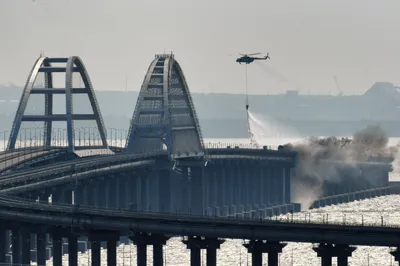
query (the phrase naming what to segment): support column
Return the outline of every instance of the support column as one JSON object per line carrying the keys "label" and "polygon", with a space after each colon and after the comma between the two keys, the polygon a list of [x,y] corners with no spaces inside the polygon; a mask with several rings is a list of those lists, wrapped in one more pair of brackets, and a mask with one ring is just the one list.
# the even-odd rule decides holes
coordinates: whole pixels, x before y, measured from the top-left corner
{"label": "support column", "polygon": [[211,266],[216,266],[217,264],[217,249],[211,248],[207,248],[206,259],[207,263],[205,264],[208,266],[213,265]]}
{"label": "support column", "polygon": [[88,239],[91,243],[92,255],[92,264],[93,266],[97,265],[101,265],[101,255],[100,253],[102,245],[102,241],[105,241],[107,245],[107,259],[108,265],[116,265],[116,242],[120,239],[119,232],[109,231],[105,231],[97,230],[99,231],[94,231],[90,232]]}
{"label": "support column", "polygon": [[30,265],[30,260],[31,262],[30,255],[30,233],[24,229],[23,228],[21,232],[22,252],[22,256],[21,263],[25,265]]}
{"label": "support column", "polygon": [[153,265],[156,266],[162,266],[163,264],[163,245],[161,244],[154,244],[153,247]]}
{"label": "support column", "polygon": [[199,266],[201,265],[201,261],[200,250],[202,249],[206,249],[207,251],[207,266],[216,266],[217,257],[216,259],[217,251],[217,249],[219,249],[221,244],[225,242],[225,240],[223,240],[215,238],[208,238],[194,237],[192,236],[182,242],[187,245],[187,249],[190,249],[191,255],[191,260],[190,265],[193,266]]}
{"label": "support column", "polygon": [[12,260],[13,264],[20,264],[21,262],[21,238],[20,234],[18,230],[12,230]]}
{"label": "support column", "polygon": [[68,238],[68,250],[69,262],[69,266],[77,266],[78,264],[78,249],[77,236],[73,235],[70,235]]}
{"label": "support column", "polygon": [[61,235],[57,234],[53,234],[53,265],[56,266],[62,266],[62,239]]}
{"label": "support column", "polygon": [[7,234],[7,230],[3,229],[0,229],[0,263],[6,263],[6,245],[7,241],[6,240]]}
{"label": "support column", "polygon": [[92,266],[96,266],[101,265],[101,257],[100,246],[101,242],[99,241],[92,241],[91,243],[91,247],[92,253],[91,251],[92,259],[91,257],[92,265]]}
{"label": "support column", "polygon": [[117,264],[117,256],[116,245],[116,241],[112,240],[108,240],[107,243],[107,265],[110,266],[116,266]]}
{"label": "support column", "polygon": [[331,266],[332,264],[332,258],[337,256],[338,260],[338,266],[347,266],[348,264],[348,259],[352,254],[352,252],[357,248],[353,247],[349,247],[348,245],[339,245],[327,244],[323,243],[318,245],[318,246],[313,248],[313,250],[317,252],[317,256],[322,258],[321,259],[321,265],[324,266]]}
{"label": "support column", "polygon": [[145,233],[139,233],[129,237],[137,247],[137,266],[147,266],[147,245],[153,245],[153,262],[154,266],[163,266],[163,247],[166,243],[169,238],[163,235],[155,234],[150,235]]}
{"label": "support column", "polygon": [[46,263],[46,234],[43,232],[38,232],[37,235],[36,241],[37,241],[36,247],[37,255],[37,265],[42,266],[44,266]]}
{"label": "support column", "polygon": [[336,249],[337,249],[338,263],[337,265],[340,266],[347,266],[348,264],[348,258],[352,256],[352,252],[353,252],[357,249],[354,247],[350,247],[347,245],[335,245]]}
{"label": "support column", "polygon": [[252,266],[262,266],[262,254],[264,253],[268,253],[268,265],[271,266],[278,266],[278,254],[282,252],[282,249],[288,244],[276,242],[269,242],[261,240],[252,240],[248,243],[244,244],[244,245],[248,250],[248,252],[252,254]]}
{"label": "support column", "polygon": [[394,258],[394,259],[397,263],[397,265],[400,265],[400,251],[398,246],[396,249],[390,252],[390,253]]}

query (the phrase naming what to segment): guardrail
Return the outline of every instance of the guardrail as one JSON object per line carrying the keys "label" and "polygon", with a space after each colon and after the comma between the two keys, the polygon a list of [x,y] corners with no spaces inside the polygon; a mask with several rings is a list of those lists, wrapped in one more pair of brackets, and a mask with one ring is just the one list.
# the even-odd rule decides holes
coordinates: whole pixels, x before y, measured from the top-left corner
{"label": "guardrail", "polygon": [[92,174],[92,175],[98,172],[104,172],[104,169],[113,170],[124,169],[133,163],[144,160],[156,158],[158,156],[163,156],[165,153],[153,153],[139,154],[141,155],[133,154],[118,154],[120,155],[102,157],[101,159],[97,158],[90,158],[77,161],[72,161],[62,162],[29,170],[30,169],[14,172],[8,175],[4,175],[0,177],[0,186],[2,191],[12,189],[22,182],[24,186],[30,185],[32,181],[39,182],[49,181],[47,177],[55,180],[59,178],[71,178],[71,175],[75,176],[87,173]]}
{"label": "guardrail", "polygon": [[130,219],[158,220],[156,219],[189,222],[204,222],[231,223],[234,221],[238,223],[246,221],[252,224],[296,224],[305,226],[310,225],[357,227],[382,228],[400,228],[400,214],[393,218],[392,222],[388,217],[382,216],[378,216],[373,220],[370,218],[366,219],[363,214],[354,214],[351,216],[344,214],[335,216],[329,213],[319,212],[321,213],[301,212],[291,212],[285,215],[276,215],[264,218],[257,215],[240,215],[223,217],[221,216],[210,216],[191,214],[183,214],[178,211],[174,213],[148,212],[137,211],[126,209],[101,208],[97,207],[80,205],[60,204],[53,204],[43,201],[34,202],[31,200],[27,200],[16,197],[0,195],[0,204],[7,207],[16,210],[26,209],[26,216],[30,212],[35,213],[38,211],[42,211],[52,215],[57,215],[50,212],[55,212],[72,218],[78,215],[92,215],[110,219]]}
{"label": "guardrail", "polygon": [[264,145],[262,146],[249,143],[245,143],[227,142],[228,143],[222,142],[205,142],[204,144],[205,148],[210,149],[220,149],[229,148],[233,149],[237,148],[242,149],[259,149],[276,150],[278,149],[278,145]]}
{"label": "guardrail", "polygon": [[312,209],[333,205],[344,203],[352,202],[356,200],[360,200],[365,199],[382,196],[396,193],[396,189],[398,191],[400,187],[392,186],[388,186],[386,187],[382,187],[369,189],[365,190],[357,191],[341,194],[334,195],[320,198],[314,201],[310,208],[314,208]]}

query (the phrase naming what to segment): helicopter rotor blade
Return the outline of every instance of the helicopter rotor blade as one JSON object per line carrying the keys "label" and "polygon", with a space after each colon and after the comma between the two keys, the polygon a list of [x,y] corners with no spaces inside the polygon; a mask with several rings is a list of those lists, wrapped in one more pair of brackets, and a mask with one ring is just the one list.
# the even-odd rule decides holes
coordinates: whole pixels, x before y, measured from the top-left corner
{"label": "helicopter rotor blade", "polygon": [[246,54],[249,56],[252,56],[262,54],[260,53],[254,53],[250,54]]}

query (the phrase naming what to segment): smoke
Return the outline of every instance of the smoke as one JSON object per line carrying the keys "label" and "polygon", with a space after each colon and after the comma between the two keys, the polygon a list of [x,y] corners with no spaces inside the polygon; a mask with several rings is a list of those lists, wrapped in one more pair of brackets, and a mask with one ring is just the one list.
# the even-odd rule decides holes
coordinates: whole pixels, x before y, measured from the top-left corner
{"label": "smoke", "polygon": [[[325,183],[333,183],[341,181],[341,178],[345,177],[347,181],[359,178],[361,170],[355,162],[365,162],[371,160],[371,158],[381,156],[389,157],[392,162],[397,152],[397,148],[388,147],[388,138],[383,130],[378,126],[369,126],[364,129],[355,133],[353,138],[338,138],[334,137],[322,138],[310,138],[304,143],[294,145],[288,144],[279,147],[280,150],[292,150],[297,152],[297,162],[292,181],[294,202],[298,202],[302,204],[302,208],[308,209],[315,200],[323,195],[323,188]],[[364,180],[364,182],[373,182],[373,175],[370,180]]]}

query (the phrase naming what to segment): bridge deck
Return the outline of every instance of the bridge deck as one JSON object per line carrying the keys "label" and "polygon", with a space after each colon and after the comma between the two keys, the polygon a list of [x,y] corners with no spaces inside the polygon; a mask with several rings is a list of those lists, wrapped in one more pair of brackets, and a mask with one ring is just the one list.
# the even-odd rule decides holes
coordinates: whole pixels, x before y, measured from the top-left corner
{"label": "bridge deck", "polygon": [[154,213],[141,213],[124,210],[114,210],[80,206],[53,205],[29,202],[24,199],[0,196],[0,214],[4,220],[36,224],[48,226],[62,226],[73,227],[77,229],[89,227],[101,230],[117,231],[123,234],[134,232],[158,233],[174,235],[200,235],[206,237],[215,237],[237,239],[265,239],[271,241],[310,242],[311,243],[329,243],[355,245],[390,246],[400,246],[400,228],[395,228],[353,225],[317,224],[298,222],[291,222],[268,220],[231,219],[223,218],[212,218],[197,216],[160,214]]}

